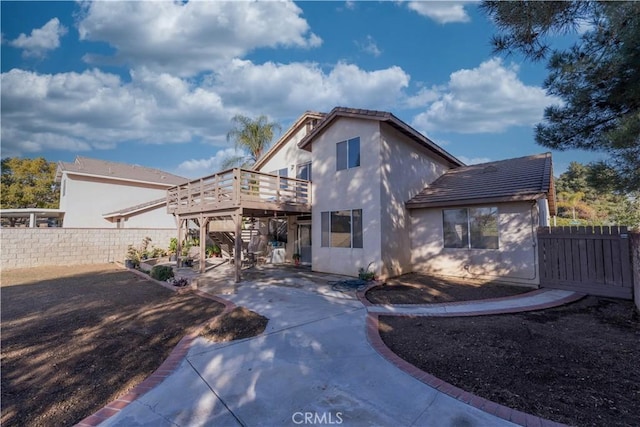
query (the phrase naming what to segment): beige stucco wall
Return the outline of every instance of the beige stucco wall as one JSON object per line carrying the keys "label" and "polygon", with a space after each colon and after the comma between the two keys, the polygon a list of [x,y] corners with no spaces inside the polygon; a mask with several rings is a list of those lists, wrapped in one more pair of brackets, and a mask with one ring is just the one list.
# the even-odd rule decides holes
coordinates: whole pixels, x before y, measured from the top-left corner
{"label": "beige stucco wall", "polygon": [[311,153],[305,150],[298,149],[297,143],[306,135],[306,127],[302,126],[297,132],[293,134],[289,140],[263,165],[259,169],[260,171],[268,173],[287,167],[288,171],[288,177],[295,178],[297,171],[296,169],[297,165],[311,161]]}
{"label": "beige stucco wall", "polygon": [[536,205],[528,202],[498,204],[499,250],[465,249],[451,249],[443,247],[442,208],[411,210],[411,253],[414,270],[440,276],[449,276],[485,280],[492,280],[532,285],[539,285],[537,262],[536,231],[538,222]]}
{"label": "beige stucco wall", "polygon": [[123,228],[150,228],[148,227],[157,228],[175,228],[176,224],[175,217],[167,213],[167,208],[164,204],[155,208],[146,210],[141,212],[137,212],[126,219],[123,224]]}
{"label": "beige stucco wall", "polygon": [[411,260],[410,216],[408,211],[405,207],[405,202],[409,200],[446,171],[448,167],[445,163],[401,133],[391,127],[381,124],[381,157],[382,161],[381,174],[381,230],[382,260],[383,264],[381,274],[383,278],[396,276],[413,271]]}
{"label": "beige stucco wall", "polygon": [[[312,156],[310,152],[298,148],[297,144],[307,133],[307,126],[301,126],[278,151],[275,152],[272,157],[261,166],[258,170],[268,173],[285,168],[289,171],[287,177],[296,178],[298,165],[312,161]],[[296,252],[297,242],[296,244],[297,234],[297,220],[295,215],[288,218],[288,236],[287,243],[285,247],[287,261],[292,261],[292,255]]]}
{"label": "beige stucco wall", "polygon": [[[366,267],[372,261],[379,275],[381,263],[380,186],[380,138],[379,125],[377,121],[346,118],[339,118],[330,127],[314,140],[312,148],[313,180],[312,268],[317,271],[357,276],[359,267]],[[363,209],[363,248],[345,248],[321,247],[321,212],[353,209]],[[336,144],[341,141],[360,136],[361,166],[336,172]]]}
{"label": "beige stucco wall", "polygon": [[177,236],[177,230],[173,229],[109,229],[87,228],[83,229],[75,228],[3,228],[0,232],[1,249],[0,254],[1,261],[0,268],[5,269],[31,267],[49,265],[71,265],[101,263],[105,263],[124,260],[128,244],[139,245],[144,237],[149,236],[152,240],[151,245],[166,249],[171,238]]}
{"label": "beige stucco wall", "polygon": [[[64,190],[60,200],[60,209],[65,211],[63,227],[68,228],[82,227],[99,228],[117,228],[116,223],[112,223],[103,218],[103,214],[161,198],[166,196],[166,186],[147,184],[137,184],[129,182],[102,179],[65,173],[62,178]],[[176,227],[172,215],[166,214],[166,207],[135,215],[125,222],[124,226],[128,228],[138,227],[155,228]]]}

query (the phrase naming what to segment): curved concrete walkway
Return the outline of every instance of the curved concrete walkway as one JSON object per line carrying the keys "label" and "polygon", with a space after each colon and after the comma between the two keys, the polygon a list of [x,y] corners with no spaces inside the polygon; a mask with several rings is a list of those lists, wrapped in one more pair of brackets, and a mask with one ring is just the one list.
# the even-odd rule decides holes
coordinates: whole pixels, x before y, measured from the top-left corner
{"label": "curved concrete walkway", "polygon": [[[314,424],[356,426],[510,426],[517,422],[521,424],[552,425],[556,424],[501,407],[493,411],[489,404],[474,404],[473,395],[460,393],[422,371],[409,369],[407,362],[391,359],[377,333],[377,315],[382,312],[408,315],[410,307],[401,308],[365,306],[353,295],[337,294],[329,288],[297,288],[245,283],[235,295],[223,296],[235,304],[257,311],[270,319],[265,333],[258,337],[227,343],[213,343],[201,338],[192,339],[184,359],[161,383],[117,410],[104,414],[102,426],[290,426]],[[509,300],[506,305],[521,310],[541,302],[563,301],[569,296],[551,293],[539,293]],[[477,311],[478,305],[466,303],[467,307]],[[485,315],[492,305],[483,304]]]}
{"label": "curved concrete walkway", "polygon": [[398,315],[449,316],[473,316],[510,313],[539,310],[553,307],[575,301],[583,297],[584,295],[569,291],[545,288],[514,296],[480,300],[432,304],[377,305],[369,302],[365,297],[366,291],[374,285],[358,293],[358,298],[367,308],[367,312],[391,315]]}

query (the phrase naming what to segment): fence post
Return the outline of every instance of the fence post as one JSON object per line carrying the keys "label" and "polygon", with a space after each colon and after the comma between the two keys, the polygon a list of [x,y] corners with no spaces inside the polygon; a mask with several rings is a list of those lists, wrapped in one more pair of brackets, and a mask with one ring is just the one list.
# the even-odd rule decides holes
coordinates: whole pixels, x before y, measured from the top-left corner
{"label": "fence post", "polygon": [[634,300],[637,309],[640,313],[640,232],[633,232],[629,234],[632,255],[633,284]]}

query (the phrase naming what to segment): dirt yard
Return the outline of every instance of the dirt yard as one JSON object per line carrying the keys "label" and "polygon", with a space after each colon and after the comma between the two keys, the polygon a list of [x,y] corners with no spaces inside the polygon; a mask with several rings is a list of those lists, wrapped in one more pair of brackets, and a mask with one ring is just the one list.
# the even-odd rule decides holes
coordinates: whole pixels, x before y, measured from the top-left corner
{"label": "dirt yard", "polygon": [[[222,312],[223,305],[190,293],[178,294],[112,265],[84,266],[25,269],[2,272],[1,287],[2,409],[0,423],[4,426],[32,426],[73,425],[142,381],[160,365],[183,336],[195,327],[200,326]],[[235,330],[245,336],[262,332],[267,319],[256,319],[255,314],[247,310],[234,313],[234,317],[224,321],[224,334],[210,328],[207,338],[226,340],[237,338]]]}
{"label": "dirt yard", "polygon": [[390,279],[383,285],[371,289],[366,293],[366,297],[372,304],[425,304],[484,299],[510,296],[532,291],[532,288],[494,283],[481,283],[471,281],[433,278],[419,273],[410,273],[394,279]]}
{"label": "dirt yard", "polygon": [[458,387],[500,404],[558,422],[579,426],[640,426],[640,320],[631,302],[590,297],[569,305],[547,310],[517,314],[452,318],[384,316],[380,318],[380,332],[385,343],[399,356],[423,370]]}

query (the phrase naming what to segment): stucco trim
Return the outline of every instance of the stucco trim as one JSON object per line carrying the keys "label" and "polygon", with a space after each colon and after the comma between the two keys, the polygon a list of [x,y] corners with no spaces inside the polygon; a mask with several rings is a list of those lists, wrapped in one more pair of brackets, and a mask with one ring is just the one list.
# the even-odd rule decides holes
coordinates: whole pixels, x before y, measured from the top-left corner
{"label": "stucco trim", "polygon": [[166,203],[166,198],[152,200],[146,203],[140,204],[122,209],[112,212],[103,214],[104,218],[118,217],[122,217],[129,216],[138,212],[144,211],[153,208],[158,207]]}
{"label": "stucco trim", "polygon": [[[64,170],[59,175],[59,181],[65,173],[68,176],[72,175],[89,177],[115,181],[137,183],[149,185],[153,185],[160,186],[168,188],[175,187],[175,184],[165,183],[151,181],[137,180],[133,179],[121,178],[113,176],[108,176],[97,174],[74,172],[76,171],[70,171]],[[58,175],[56,178],[58,179]]]}

